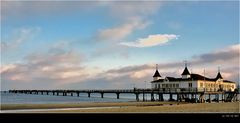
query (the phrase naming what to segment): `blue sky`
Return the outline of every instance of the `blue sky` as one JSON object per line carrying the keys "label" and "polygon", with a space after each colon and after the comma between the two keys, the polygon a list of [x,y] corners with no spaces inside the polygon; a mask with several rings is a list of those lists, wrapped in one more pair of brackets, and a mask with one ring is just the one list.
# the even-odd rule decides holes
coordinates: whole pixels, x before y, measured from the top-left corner
{"label": "blue sky", "polygon": [[[236,56],[239,55],[239,1],[226,2],[208,1],[203,2],[193,1],[188,2],[176,1],[169,2],[165,1],[147,2],[121,2],[107,1],[83,2],[79,1],[71,2],[45,2],[22,2],[17,1],[5,2],[1,4],[1,58],[2,68],[1,72],[2,78],[2,88],[23,88],[19,83],[31,83],[28,88],[35,88],[41,85],[44,87],[58,88],[67,87],[72,88],[83,85],[83,88],[104,88],[108,84],[108,88],[120,87],[118,88],[128,87],[133,83],[141,86],[144,79],[150,81],[153,73],[155,64],[167,65],[171,63],[183,63],[184,60],[188,60],[190,67],[193,67],[194,71],[202,71],[202,67],[209,68],[209,76],[214,76],[218,66],[221,66],[226,78],[235,81],[239,81],[238,75],[230,72],[232,68],[237,71],[239,60]],[[160,71],[164,74],[177,75],[184,65],[175,67],[168,67]],[[135,69],[126,73],[109,74],[108,71],[115,70],[120,71],[126,67]],[[232,54],[231,59],[227,59],[231,65],[225,63],[226,53]],[[197,60],[201,61],[210,61],[212,62],[200,63],[196,62]],[[101,83],[102,86],[95,87],[96,82]],[[46,85],[40,82],[42,79],[46,81]],[[209,54],[214,56],[211,58],[201,56],[208,56]]]}

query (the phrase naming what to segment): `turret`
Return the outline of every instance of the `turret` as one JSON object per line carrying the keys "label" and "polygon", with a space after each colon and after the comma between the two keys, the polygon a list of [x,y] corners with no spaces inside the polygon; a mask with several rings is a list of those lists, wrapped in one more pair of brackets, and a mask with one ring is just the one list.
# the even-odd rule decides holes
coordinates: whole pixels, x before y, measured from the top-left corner
{"label": "turret", "polygon": [[220,79],[224,79],[223,78],[220,72],[220,67],[218,67],[218,73],[216,77],[216,80]]}
{"label": "turret", "polygon": [[190,72],[189,72],[187,67],[187,63],[185,63],[185,68],[182,74],[181,74],[183,79],[190,78]]}
{"label": "turret", "polygon": [[153,74],[153,79],[154,81],[157,80],[161,79],[161,76],[158,71],[158,64],[156,64],[156,70],[154,76]]}

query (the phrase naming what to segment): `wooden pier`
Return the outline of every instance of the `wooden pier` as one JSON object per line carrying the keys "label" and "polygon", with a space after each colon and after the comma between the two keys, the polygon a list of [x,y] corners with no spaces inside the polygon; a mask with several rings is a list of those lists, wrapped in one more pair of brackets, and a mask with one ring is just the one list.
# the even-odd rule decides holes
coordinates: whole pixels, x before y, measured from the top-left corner
{"label": "wooden pier", "polygon": [[[238,101],[237,96],[240,93],[237,91],[232,92],[222,91],[211,91],[197,90],[196,88],[180,89],[143,89],[133,88],[135,89],[115,90],[9,90],[9,93],[16,93],[29,94],[33,94],[50,95],[50,92],[52,95],[59,96],[73,96],[74,94],[79,97],[80,93],[86,93],[90,99],[92,93],[99,93],[101,96],[101,98],[104,98],[104,94],[109,93],[114,93],[116,94],[116,98],[119,99],[120,98],[120,94],[135,94],[136,98],[136,101],[140,101],[139,95],[142,94],[142,101],[148,101],[145,97],[146,93],[151,95],[150,101],[164,101],[163,95],[168,93],[169,97],[169,101],[174,101],[183,102],[181,101],[189,102],[193,102],[198,103],[196,102],[202,103],[206,102],[206,101],[210,103],[213,101],[220,102],[218,101],[227,102],[234,101]],[[174,95],[178,96],[176,100],[173,99],[173,95]],[[211,99],[211,95],[215,95],[215,99]],[[154,98],[154,95],[158,95],[158,98]],[[205,98],[208,97],[208,99]]]}

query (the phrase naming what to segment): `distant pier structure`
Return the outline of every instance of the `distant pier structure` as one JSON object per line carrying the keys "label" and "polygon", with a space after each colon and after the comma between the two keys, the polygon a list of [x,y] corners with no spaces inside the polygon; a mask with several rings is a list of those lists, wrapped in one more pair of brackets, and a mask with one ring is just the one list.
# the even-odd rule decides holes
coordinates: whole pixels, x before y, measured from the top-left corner
{"label": "distant pier structure", "polygon": [[[204,102],[205,100],[205,96],[209,96],[209,102],[212,100],[210,95],[215,95],[215,100],[219,101],[219,96],[221,95],[222,100],[226,100],[229,101],[233,100],[237,100],[237,93],[239,93],[239,89],[237,89],[237,87],[236,82],[225,80],[223,78],[220,71],[220,67],[218,67],[218,72],[215,78],[209,78],[205,76],[205,71],[204,69],[204,74],[203,76],[198,74],[190,73],[187,67],[187,62],[185,62],[185,67],[182,73],[180,78],[166,76],[165,79],[164,77],[163,79],[158,70],[158,66],[156,63],[156,70],[153,76],[153,81],[151,81],[151,85],[153,90],[164,90],[181,92],[177,94],[177,98],[180,98],[180,100],[184,99],[189,99],[189,95],[191,95],[191,98],[195,98],[196,100],[196,95],[199,95],[199,102]],[[190,94],[181,94],[182,92],[186,92],[187,90]],[[172,98],[172,94],[170,94],[170,101]]]}
{"label": "distant pier structure", "polygon": [[[237,97],[239,93],[239,88],[237,89],[235,82],[224,80],[221,74],[219,69],[216,78],[209,78],[204,75],[204,76],[197,74],[190,73],[187,67],[187,64],[185,64],[185,67],[182,73],[182,78],[168,77],[162,78],[158,70],[158,66],[156,64],[156,70],[153,76],[153,81],[151,81],[152,88],[138,88],[128,89],[116,90],[118,89],[112,90],[9,90],[9,93],[35,94],[47,95],[64,96],[73,96],[75,95],[79,97],[80,93],[85,93],[90,98],[92,93],[99,93],[101,96],[101,98],[104,98],[104,94],[111,93],[116,94],[116,98],[119,99],[122,94],[134,94],[136,101],[173,101],[184,102],[182,101],[189,102],[202,103],[207,102],[211,103],[213,101],[218,102],[223,101],[221,102],[226,102],[239,101]],[[169,100],[164,99],[164,95],[169,95]],[[146,95],[150,95],[150,100],[147,100]],[[173,95],[177,97],[176,99],[173,99]],[[140,99],[140,95],[142,95],[142,99]],[[216,98],[210,98],[214,96]]]}

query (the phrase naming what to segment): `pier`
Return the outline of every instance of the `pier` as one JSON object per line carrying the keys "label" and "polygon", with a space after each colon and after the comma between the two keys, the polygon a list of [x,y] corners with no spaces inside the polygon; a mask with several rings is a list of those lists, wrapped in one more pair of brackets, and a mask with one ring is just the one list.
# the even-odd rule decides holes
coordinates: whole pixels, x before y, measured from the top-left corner
{"label": "pier", "polygon": [[[133,89],[112,90],[9,90],[9,93],[31,94],[49,95],[51,94],[55,96],[74,96],[74,94],[79,97],[80,93],[86,93],[89,98],[91,97],[91,94],[95,93],[99,93],[101,96],[101,98],[104,98],[104,94],[108,93],[112,93],[116,94],[116,98],[119,99],[122,93],[123,94],[134,94],[136,98],[136,101],[141,101],[139,97],[140,94],[142,94],[142,101],[167,101],[189,102],[202,103],[207,102],[211,103],[213,101],[218,102],[222,101],[223,102],[227,102],[238,101],[237,97],[239,93],[239,91],[233,91],[235,92],[229,91],[230,92],[224,91],[212,91],[200,90],[196,88],[176,89],[145,89],[135,88]],[[169,99],[168,100],[164,100],[163,96],[164,94],[168,94],[169,95]],[[147,100],[145,96],[147,94],[151,95],[149,100]],[[178,97],[175,101],[173,98],[174,95]],[[210,95],[214,95],[215,97],[213,100]],[[157,95],[156,97],[153,95]]]}

